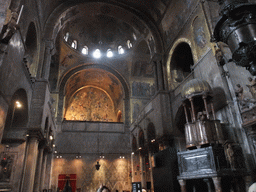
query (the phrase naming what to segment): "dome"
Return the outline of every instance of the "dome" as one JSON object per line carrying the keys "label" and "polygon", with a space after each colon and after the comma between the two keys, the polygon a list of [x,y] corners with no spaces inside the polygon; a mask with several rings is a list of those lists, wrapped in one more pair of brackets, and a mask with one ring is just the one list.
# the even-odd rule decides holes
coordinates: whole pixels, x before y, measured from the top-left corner
{"label": "dome", "polygon": [[212,90],[210,86],[207,81],[198,79],[192,79],[184,85],[181,92],[181,96],[185,98],[188,98],[196,95],[209,94],[213,91]]}

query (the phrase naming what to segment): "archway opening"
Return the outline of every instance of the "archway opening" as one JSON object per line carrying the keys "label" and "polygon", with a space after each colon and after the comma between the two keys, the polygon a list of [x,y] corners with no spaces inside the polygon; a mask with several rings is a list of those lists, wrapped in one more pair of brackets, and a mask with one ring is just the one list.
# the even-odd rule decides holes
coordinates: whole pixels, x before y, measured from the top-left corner
{"label": "archway opening", "polygon": [[18,128],[26,127],[28,122],[28,110],[27,95],[25,90],[23,89],[19,89],[13,94],[10,105],[8,111],[5,126],[2,142],[5,142],[7,138],[6,137],[6,136],[8,132]]}
{"label": "archway opening", "polygon": [[30,72],[32,76],[36,76],[37,70],[37,59],[36,59],[38,55],[37,54],[37,34],[35,25],[32,21],[29,25],[26,37],[25,46],[26,46],[26,50],[24,58],[24,61],[29,69]]}
{"label": "archway opening", "polygon": [[174,84],[178,84],[182,82],[192,71],[192,68],[194,64],[192,52],[190,47],[188,43],[182,42],[176,47],[174,51],[171,59],[170,68],[171,71],[170,72],[172,81]]}

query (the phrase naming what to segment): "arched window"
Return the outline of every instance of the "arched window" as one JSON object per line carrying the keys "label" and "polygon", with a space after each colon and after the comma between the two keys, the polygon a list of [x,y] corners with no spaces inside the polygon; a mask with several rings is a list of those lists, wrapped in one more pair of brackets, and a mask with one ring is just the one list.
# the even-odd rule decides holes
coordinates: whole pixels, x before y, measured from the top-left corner
{"label": "arched window", "polygon": [[67,43],[69,36],[69,32],[67,32],[64,37],[64,39]]}
{"label": "arched window", "polygon": [[133,35],[134,40],[137,40],[137,38],[134,32]]}
{"label": "arched window", "polygon": [[100,58],[101,56],[101,51],[98,49],[96,49],[93,54],[93,57],[96,58]]}
{"label": "arched window", "polygon": [[88,47],[86,46],[84,46],[82,50],[82,54],[87,55],[88,55]]}
{"label": "arched window", "polygon": [[77,49],[77,41],[75,40],[74,39],[71,45],[72,48]]}
{"label": "arched window", "polygon": [[113,53],[111,49],[108,49],[107,52],[107,57],[110,57],[108,58],[113,57]]}
{"label": "arched window", "polygon": [[179,83],[183,81],[192,71],[192,67],[194,64],[192,52],[190,47],[189,44],[183,42],[178,45],[177,46],[174,51],[172,56],[170,65],[172,66],[171,70],[172,80],[173,78],[173,83]]}
{"label": "arched window", "polygon": [[120,54],[124,54],[124,50],[122,46],[120,46],[122,45],[118,46],[118,53]]}
{"label": "arched window", "polygon": [[127,40],[127,46],[129,49],[132,48],[132,44],[130,40]]}

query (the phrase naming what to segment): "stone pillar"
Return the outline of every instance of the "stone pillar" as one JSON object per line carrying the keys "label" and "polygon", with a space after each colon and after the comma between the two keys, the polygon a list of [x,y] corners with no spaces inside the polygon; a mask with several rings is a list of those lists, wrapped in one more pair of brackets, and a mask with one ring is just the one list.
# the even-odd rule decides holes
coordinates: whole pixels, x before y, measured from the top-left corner
{"label": "stone pillar", "polygon": [[203,180],[207,185],[208,188],[208,192],[212,192],[210,181],[210,179],[206,178],[208,179],[203,179]]}
{"label": "stone pillar", "polygon": [[186,192],[186,180],[178,180],[181,188],[181,192]]}
{"label": "stone pillar", "polygon": [[29,137],[28,140],[27,149],[25,159],[25,165],[23,178],[22,187],[22,192],[33,192],[35,174],[36,170],[37,159],[38,155],[38,138],[34,136],[31,137]]}
{"label": "stone pillar", "polygon": [[43,157],[44,145],[40,145],[42,146],[39,145],[39,151],[37,162],[36,172],[34,186],[34,192],[38,192],[39,190],[41,178],[41,172]]}
{"label": "stone pillar", "polygon": [[51,179],[52,169],[53,153],[51,152],[48,153],[47,162],[46,168],[45,179],[45,187],[46,189],[50,189],[51,185]]}
{"label": "stone pillar", "polygon": [[45,177],[46,173],[47,159],[48,153],[45,149],[43,156],[42,168],[41,175],[40,192],[41,190],[42,192],[45,187]]}
{"label": "stone pillar", "polygon": [[45,43],[45,48],[44,59],[42,69],[42,78],[48,80],[50,71],[51,58],[53,51],[52,52],[53,48],[53,41],[51,40],[46,40]]}
{"label": "stone pillar", "polygon": [[134,153],[132,153],[131,156],[131,181],[134,182],[134,171],[135,173],[134,166]]}
{"label": "stone pillar", "polygon": [[64,99],[64,95],[60,93],[59,96],[58,106],[57,113],[57,122],[61,122],[63,118],[63,113]]}
{"label": "stone pillar", "polygon": [[154,186],[153,173],[152,158],[152,154],[153,153],[149,152],[149,158],[150,172],[150,176],[151,186],[151,190],[149,191],[154,192]]}
{"label": "stone pillar", "polygon": [[221,183],[221,177],[213,177],[213,179],[212,177],[215,188],[215,192],[222,192]]}
{"label": "stone pillar", "polygon": [[154,62],[155,71],[156,79],[156,83],[157,91],[161,91],[165,89],[164,84],[164,78],[162,64],[162,55],[157,53],[153,56],[151,63],[152,62]]}
{"label": "stone pillar", "polygon": [[146,176],[145,161],[145,157],[140,153],[139,157],[140,159],[141,174],[141,184],[142,188],[146,189]]}
{"label": "stone pillar", "polygon": [[164,85],[163,76],[163,72],[162,65],[160,61],[156,61],[157,71],[158,85],[158,90],[160,91],[164,90]]}

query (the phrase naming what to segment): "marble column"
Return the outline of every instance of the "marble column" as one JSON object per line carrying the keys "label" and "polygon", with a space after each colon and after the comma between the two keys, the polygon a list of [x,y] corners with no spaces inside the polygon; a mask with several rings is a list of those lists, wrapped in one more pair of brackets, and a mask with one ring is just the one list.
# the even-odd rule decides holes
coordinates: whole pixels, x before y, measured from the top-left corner
{"label": "marble column", "polygon": [[46,189],[50,189],[51,187],[51,179],[52,169],[53,153],[51,152],[48,153],[47,162],[46,168],[45,179],[45,187]]}
{"label": "marble column", "polygon": [[47,161],[48,153],[45,149],[43,156],[42,169],[41,173],[41,177],[40,190],[43,191],[41,190],[45,189],[45,179],[46,171]]}
{"label": "marble column", "polygon": [[152,158],[152,154],[153,153],[149,152],[149,158],[150,172],[150,176],[151,186],[151,190],[149,191],[154,192],[154,186],[153,173]]}
{"label": "marble column", "polygon": [[34,136],[29,138],[28,137],[27,152],[26,150],[25,165],[23,178],[22,187],[22,192],[33,192],[35,174],[36,170],[37,159],[38,155],[38,143],[39,145],[38,138]]}
{"label": "marble column", "polygon": [[222,192],[221,183],[221,177],[213,177],[213,179],[212,177],[215,188],[215,192]]}
{"label": "marble column", "polygon": [[181,188],[181,192],[186,192],[186,180],[178,180]]}
{"label": "marble column", "polygon": [[39,145],[39,151],[37,162],[36,172],[34,186],[34,192],[38,192],[39,190],[41,178],[41,170],[42,166],[43,158],[44,145],[40,145],[42,146]]}
{"label": "marble column", "polygon": [[135,172],[134,167],[134,155],[136,154],[132,153],[131,156],[131,181],[134,182],[134,176]]}
{"label": "marble column", "polygon": [[141,182],[142,190],[143,188],[146,189],[146,176],[145,161],[145,157],[140,153],[139,157],[140,159],[141,174]]}

